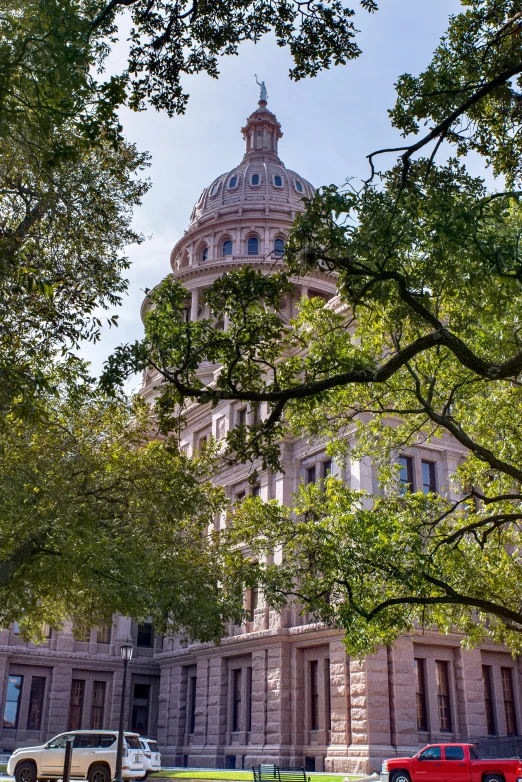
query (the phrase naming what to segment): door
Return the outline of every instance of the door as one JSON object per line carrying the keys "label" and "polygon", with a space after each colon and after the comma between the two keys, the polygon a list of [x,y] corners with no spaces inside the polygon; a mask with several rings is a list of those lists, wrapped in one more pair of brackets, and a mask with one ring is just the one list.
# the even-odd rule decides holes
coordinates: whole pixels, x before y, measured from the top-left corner
{"label": "door", "polygon": [[446,746],[444,749],[443,774],[444,782],[469,782],[470,774],[470,767],[469,762],[465,756],[465,748],[456,744],[455,746]]}
{"label": "door", "polygon": [[96,759],[96,750],[99,745],[99,735],[94,733],[78,733],[75,737],[72,754],[71,771],[71,776],[86,778],[89,767]]}
{"label": "door", "polygon": [[63,772],[65,756],[65,747],[67,740],[74,740],[74,734],[61,734],[47,743],[41,754],[41,760],[40,764],[41,772],[40,776],[62,776]]}
{"label": "door", "polygon": [[443,782],[442,765],[442,755],[440,746],[430,746],[425,749],[410,761],[412,773],[412,778],[413,782]]}

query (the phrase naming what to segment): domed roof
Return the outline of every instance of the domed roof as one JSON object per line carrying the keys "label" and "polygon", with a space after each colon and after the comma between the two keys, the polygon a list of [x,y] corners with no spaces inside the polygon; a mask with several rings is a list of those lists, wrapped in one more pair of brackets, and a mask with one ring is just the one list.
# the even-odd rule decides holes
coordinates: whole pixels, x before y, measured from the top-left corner
{"label": "domed roof", "polygon": [[282,137],[281,126],[274,114],[266,108],[266,101],[260,99],[258,108],[250,115],[242,132],[246,145],[246,151],[240,165],[216,178],[203,192],[195,205],[190,218],[189,230],[208,220],[227,213],[238,211],[242,213],[250,208],[258,210],[264,207],[268,213],[272,208],[294,212],[303,210],[302,198],[311,196],[314,192],[313,186],[299,174],[285,167],[278,154],[278,140]]}

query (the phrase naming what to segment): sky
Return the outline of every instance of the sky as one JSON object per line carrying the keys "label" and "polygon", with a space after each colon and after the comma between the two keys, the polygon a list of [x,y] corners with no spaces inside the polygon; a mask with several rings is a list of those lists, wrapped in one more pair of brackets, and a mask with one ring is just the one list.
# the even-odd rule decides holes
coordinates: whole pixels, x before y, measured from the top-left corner
{"label": "sky", "polygon": [[[447,25],[448,16],[461,8],[458,0],[380,0],[380,10],[372,15],[357,13],[358,43],[364,53],[356,60],[323,72],[314,78],[294,82],[287,76],[292,63],[288,50],[277,47],[274,37],[266,36],[259,44],[243,44],[237,57],[222,58],[219,81],[202,74],[184,79],[184,87],[190,94],[186,115],[171,118],[152,109],[139,113],[123,110],[121,116],[125,137],[153,156],[148,174],[153,185],[134,215],[134,227],[147,238],[141,245],[129,247],[127,253],[132,265],[128,272],[129,290],[121,307],[109,314],[119,314],[119,328],[103,328],[102,339],[95,345],[86,342],[81,351],[83,357],[91,362],[93,374],[99,374],[107,357],[118,344],[136,341],[144,334],[139,312],[145,288],[151,288],[170,272],[169,253],[188,225],[190,213],[201,192],[218,176],[241,162],[244,144],[240,130],[249,114],[257,108],[259,92],[254,73],[267,84],[269,109],[275,113],[282,126],[283,137],[279,143],[279,153],[285,164],[315,185],[343,184],[347,178],[368,176],[367,155],[376,149],[402,144],[400,134],[391,127],[387,111],[394,103],[394,83],[403,72],[416,74],[423,70]],[[116,48],[107,67],[116,71],[124,64],[125,48],[123,40]]]}

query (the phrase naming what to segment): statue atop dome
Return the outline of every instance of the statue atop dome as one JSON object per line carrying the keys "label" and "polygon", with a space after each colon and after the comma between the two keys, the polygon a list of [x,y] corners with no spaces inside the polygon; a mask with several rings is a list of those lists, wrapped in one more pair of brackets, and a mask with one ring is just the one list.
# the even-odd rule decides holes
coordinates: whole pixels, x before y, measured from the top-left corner
{"label": "statue atop dome", "polygon": [[262,102],[266,103],[267,101],[268,96],[266,86],[264,81],[259,82],[258,79],[257,74],[255,74],[256,83],[260,88],[260,96],[259,101]]}

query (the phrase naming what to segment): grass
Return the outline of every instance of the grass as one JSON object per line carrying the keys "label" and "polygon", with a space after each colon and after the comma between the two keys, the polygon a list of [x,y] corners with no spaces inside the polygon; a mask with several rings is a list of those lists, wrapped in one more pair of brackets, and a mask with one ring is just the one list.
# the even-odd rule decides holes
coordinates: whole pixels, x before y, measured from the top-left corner
{"label": "grass", "polygon": [[0,772],[6,772],[7,768],[7,765],[5,764],[0,764]]}
{"label": "grass", "polygon": [[[236,771],[232,770],[228,771],[188,771],[173,770],[161,772],[161,775],[154,775],[153,779],[166,778],[173,778],[187,780],[229,780],[232,782],[252,782],[252,771]],[[312,782],[341,782],[347,776],[346,774],[334,775],[315,775],[312,773],[306,775],[311,777]],[[356,777],[350,777],[350,779],[356,779]]]}

